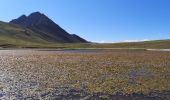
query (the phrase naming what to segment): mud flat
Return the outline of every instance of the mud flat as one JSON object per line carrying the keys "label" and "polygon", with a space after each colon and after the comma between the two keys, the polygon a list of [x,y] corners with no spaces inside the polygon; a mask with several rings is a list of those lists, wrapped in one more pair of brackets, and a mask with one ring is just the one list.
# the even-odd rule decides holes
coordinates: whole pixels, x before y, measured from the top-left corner
{"label": "mud flat", "polygon": [[54,99],[87,99],[91,100],[96,99],[104,99],[129,100],[133,99],[142,100],[169,100],[170,98],[170,52],[145,51],[139,50],[91,50],[93,51],[87,50],[72,51],[58,50],[30,50],[0,50],[0,99],[9,100],[18,99],[22,100],[26,99],[30,100],[35,99],[41,99],[45,100]]}

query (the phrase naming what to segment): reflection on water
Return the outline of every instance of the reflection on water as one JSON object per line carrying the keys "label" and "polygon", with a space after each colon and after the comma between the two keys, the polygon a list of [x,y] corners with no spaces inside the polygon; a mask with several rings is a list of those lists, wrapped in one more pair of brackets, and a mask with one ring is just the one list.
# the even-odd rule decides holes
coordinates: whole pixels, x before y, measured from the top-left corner
{"label": "reflection on water", "polygon": [[159,51],[166,52],[170,52],[170,49],[146,49],[149,51]]}

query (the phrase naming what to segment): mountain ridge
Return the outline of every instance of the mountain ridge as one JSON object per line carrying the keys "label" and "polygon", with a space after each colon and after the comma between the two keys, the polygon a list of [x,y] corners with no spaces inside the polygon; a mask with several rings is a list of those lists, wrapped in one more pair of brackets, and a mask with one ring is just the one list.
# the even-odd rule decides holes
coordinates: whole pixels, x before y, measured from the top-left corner
{"label": "mountain ridge", "polygon": [[25,15],[23,15],[16,19],[11,20],[9,23],[18,25],[22,27],[27,28],[43,36],[45,40],[52,42],[67,43],[86,43],[88,42],[84,39],[76,35],[77,36],[70,34],[63,29],[57,24],[54,22],[44,14],[39,12],[34,12],[27,16]]}

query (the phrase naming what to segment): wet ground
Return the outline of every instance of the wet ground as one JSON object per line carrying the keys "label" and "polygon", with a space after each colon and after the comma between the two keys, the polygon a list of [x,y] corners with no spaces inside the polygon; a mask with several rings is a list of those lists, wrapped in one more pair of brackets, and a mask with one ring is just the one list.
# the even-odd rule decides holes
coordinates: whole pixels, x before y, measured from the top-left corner
{"label": "wet ground", "polygon": [[149,51],[159,51],[166,52],[170,52],[170,49],[146,49]]}
{"label": "wet ground", "polygon": [[83,99],[88,100],[110,99],[117,100],[170,100],[170,84],[169,86],[170,79],[170,61],[170,53],[165,53],[142,51],[128,51],[92,50],[39,50],[0,50],[0,98],[3,100],[33,100],[37,99],[44,100],[51,100],[55,99],[62,100],[66,100],[70,99],[75,100]]}

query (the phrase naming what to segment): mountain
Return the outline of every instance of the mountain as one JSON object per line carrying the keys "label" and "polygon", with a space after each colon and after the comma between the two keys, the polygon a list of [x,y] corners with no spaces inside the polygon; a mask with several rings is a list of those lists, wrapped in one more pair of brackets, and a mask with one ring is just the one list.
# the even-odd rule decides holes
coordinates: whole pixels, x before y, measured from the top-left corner
{"label": "mountain", "polygon": [[33,12],[35,13],[31,13],[29,16],[23,15],[18,18],[11,21],[10,20],[10,24],[17,25],[21,28],[23,29],[30,30],[30,31],[26,31],[28,34],[31,30],[32,34],[33,33],[39,38],[45,41],[57,43],[86,43],[88,42],[84,39],[76,35],[72,34],[70,34],[67,32],[54,22],[45,15],[39,12]]}

